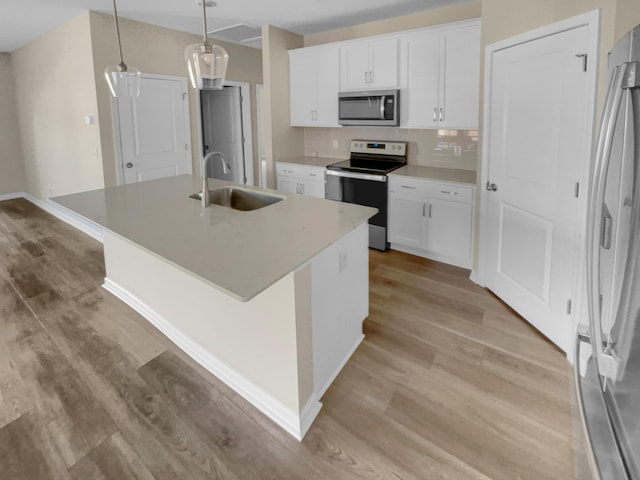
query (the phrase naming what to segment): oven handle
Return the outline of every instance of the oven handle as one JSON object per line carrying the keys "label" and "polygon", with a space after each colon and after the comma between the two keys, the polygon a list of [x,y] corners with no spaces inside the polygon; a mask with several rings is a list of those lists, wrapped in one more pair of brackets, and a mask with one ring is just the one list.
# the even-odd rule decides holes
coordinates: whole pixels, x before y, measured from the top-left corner
{"label": "oven handle", "polygon": [[359,173],[343,171],[330,170],[326,170],[326,174],[329,175],[340,177],[359,179],[366,180],[381,182],[387,182],[387,175],[379,175]]}

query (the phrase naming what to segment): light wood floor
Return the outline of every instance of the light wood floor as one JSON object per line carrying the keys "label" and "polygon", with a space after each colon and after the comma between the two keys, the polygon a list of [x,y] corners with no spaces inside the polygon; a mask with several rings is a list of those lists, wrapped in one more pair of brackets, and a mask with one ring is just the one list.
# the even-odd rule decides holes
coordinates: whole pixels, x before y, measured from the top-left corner
{"label": "light wood floor", "polygon": [[364,324],[366,338],[323,399],[324,407],[303,442],[296,441],[215,378],[193,363],[136,313],[100,287],[105,273],[100,244],[23,200],[0,201],[0,479],[265,479],[537,479],[573,479],[573,463],[568,366],[563,355],[493,296],[468,280],[468,271],[396,252],[370,252],[370,315]]}

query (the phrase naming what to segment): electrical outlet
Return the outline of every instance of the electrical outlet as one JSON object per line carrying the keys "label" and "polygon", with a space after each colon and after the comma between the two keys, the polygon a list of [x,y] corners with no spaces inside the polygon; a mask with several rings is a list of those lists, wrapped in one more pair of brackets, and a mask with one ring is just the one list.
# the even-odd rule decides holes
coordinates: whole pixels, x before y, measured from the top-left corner
{"label": "electrical outlet", "polygon": [[348,255],[347,251],[344,251],[339,253],[339,271],[340,273],[344,272],[347,268],[348,264]]}
{"label": "electrical outlet", "polygon": [[338,140],[334,140],[336,139],[332,140],[332,145],[333,149],[335,149],[339,148],[339,145]]}

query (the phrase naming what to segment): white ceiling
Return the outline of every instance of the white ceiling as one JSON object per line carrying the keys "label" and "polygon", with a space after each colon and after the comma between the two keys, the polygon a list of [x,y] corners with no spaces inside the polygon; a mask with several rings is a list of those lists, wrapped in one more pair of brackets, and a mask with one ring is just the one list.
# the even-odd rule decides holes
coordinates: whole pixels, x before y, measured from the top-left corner
{"label": "white ceiling", "polygon": [[[246,0],[217,0],[217,7],[208,10],[208,30],[215,30],[234,25],[243,24],[253,27],[269,24],[303,35],[324,31],[417,12],[449,5],[465,3],[471,0]],[[112,14],[112,0],[0,0],[0,51],[12,51],[88,9]],[[118,0],[118,16],[198,34],[202,31],[201,9],[196,0]]]}

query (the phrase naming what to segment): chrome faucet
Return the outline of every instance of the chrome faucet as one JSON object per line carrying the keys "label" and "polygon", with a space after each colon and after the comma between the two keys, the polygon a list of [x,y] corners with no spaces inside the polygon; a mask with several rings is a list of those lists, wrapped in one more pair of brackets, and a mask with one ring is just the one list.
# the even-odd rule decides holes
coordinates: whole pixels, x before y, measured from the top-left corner
{"label": "chrome faucet", "polygon": [[202,208],[207,208],[210,204],[209,192],[207,178],[207,169],[209,161],[212,157],[218,156],[222,164],[224,174],[230,173],[230,167],[224,159],[223,153],[218,152],[211,152],[204,156],[202,163],[202,181],[201,204]]}

